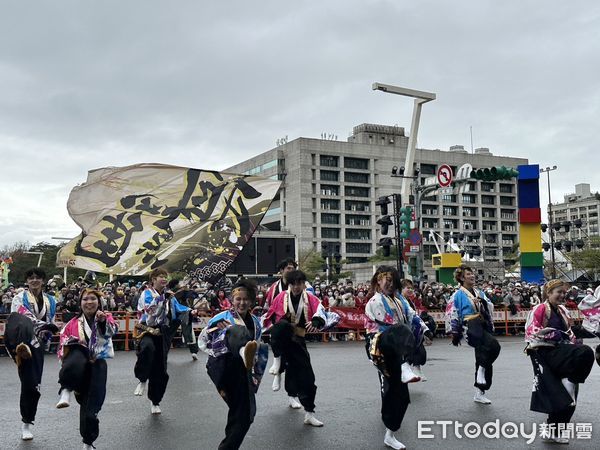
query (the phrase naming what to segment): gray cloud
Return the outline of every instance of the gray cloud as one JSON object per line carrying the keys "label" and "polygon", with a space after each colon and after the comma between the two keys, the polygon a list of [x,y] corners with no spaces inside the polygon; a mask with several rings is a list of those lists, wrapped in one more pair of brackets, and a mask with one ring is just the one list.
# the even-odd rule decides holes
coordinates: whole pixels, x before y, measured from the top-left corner
{"label": "gray cloud", "polygon": [[596,174],[600,93],[599,69],[600,9],[596,2],[498,2],[494,1],[414,2],[348,0],[319,2],[300,1],[285,5],[275,1],[177,2],[173,4],[158,1],[104,2],[10,2],[0,6],[0,159],[3,172],[11,181],[0,186],[0,202],[4,206],[0,224],[0,246],[20,239],[34,242],[59,234],[74,235],[78,231],[65,210],[70,187],[85,180],[87,169],[144,162],[160,162],[218,170],[272,147],[278,137],[318,137],[324,130],[345,139],[353,126],[365,121],[410,127],[411,101],[371,91],[373,80],[437,92],[438,99],[424,107],[419,138],[420,147],[445,149],[454,144],[470,145],[469,127],[473,126],[474,146],[487,146],[496,154],[527,157],[532,163],[560,166],[551,179],[555,201],[579,182],[590,182],[594,190],[600,189]]}

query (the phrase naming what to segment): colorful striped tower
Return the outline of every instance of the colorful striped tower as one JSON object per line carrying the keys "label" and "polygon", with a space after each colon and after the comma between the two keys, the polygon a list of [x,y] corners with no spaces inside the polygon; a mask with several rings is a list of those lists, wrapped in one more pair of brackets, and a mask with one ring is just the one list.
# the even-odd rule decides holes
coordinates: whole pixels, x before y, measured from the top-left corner
{"label": "colorful striped tower", "polygon": [[454,276],[454,272],[456,268],[460,266],[462,262],[461,255],[458,253],[444,253],[440,254],[436,254],[432,255],[432,266],[436,271],[436,281],[441,283],[455,285]]}
{"label": "colorful striped tower", "polygon": [[539,193],[539,165],[520,165],[518,168],[518,195],[519,217],[519,237],[520,253],[521,279],[526,282],[543,283],[544,279],[543,265],[544,261],[542,246],[541,223],[541,215]]}

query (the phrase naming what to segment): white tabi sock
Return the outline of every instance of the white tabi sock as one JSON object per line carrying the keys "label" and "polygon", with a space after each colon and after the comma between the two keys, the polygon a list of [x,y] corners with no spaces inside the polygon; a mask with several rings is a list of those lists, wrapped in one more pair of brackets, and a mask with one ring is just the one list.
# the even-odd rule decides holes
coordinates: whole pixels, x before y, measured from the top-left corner
{"label": "white tabi sock", "polygon": [[486,385],[485,371],[484,367],[480,366],[479,365],[477,372],[476,380],[477,384],[484,385]]}
{"label": "white tabi sock", "polygon": [[576,397],[575,392],[576,384],[572,382],[567,378],[562,378],[561,381],[566,390],[571,397],[573,401],[570,406],[575,406],[576,404]]}
{"label": "white tabi sock", "polygon": [[401,442],[397,440],[394,434],[394,432],[389,429],[386,429],[386,433],[384,439],[384,445],[385,445],[394,449],[399,450],[403,450],[407,448]]}
{"label": "white tabi sock", "polygon": [[420,381],[420,377],[417,376],[413,371],[410,365],[406,362],[402,364],[401,369],[401,380],[403,383],[407,383],[416,382]]}
{"label": "white tabi sock", "polygon": [[281,376],[282,375],[278,374],[274,376],[274,378],[272,386],[272,390],[274,391],[278,391],[280,390]]}
{"label": "white tabi sock", "polygon": [[274,357],[274,360],[272,365],[269,370],[269,373],[273,375],[275,375],[279,374],[281,362],[281,357]]}

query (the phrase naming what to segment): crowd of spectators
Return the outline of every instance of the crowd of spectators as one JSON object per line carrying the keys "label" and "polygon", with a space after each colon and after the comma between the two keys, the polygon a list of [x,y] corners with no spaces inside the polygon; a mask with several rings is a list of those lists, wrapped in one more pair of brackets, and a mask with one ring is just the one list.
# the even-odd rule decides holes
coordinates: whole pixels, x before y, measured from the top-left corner
{"label": "crowd of spectators", "polygon": [[[132,312],[137,311],[137,304],[141,293],[146,288],[147,282],[133,280],[108,282],[100,285],[93,280],[80,278],[74,283],[66,285],[60,277],[54,277],[47,282],[46,291],[54,295],[57,301],[57,311],[66,314],[76,314],[79,309],[79,293],[82,288],[92,285],[104,293],[102,308],[106,310]],[[198,311],[200,316],[204,315],[209,316],[231,307],[230,299],[232,282],[230,278],[224,277],[213,285],[194,278],[187,278],[183,280],[171,280],[169,287],[175,294],[179,301]],[[540,285],[517,282],[507,282],[499,285],[484,281],[478,285],[493,303],[496,309],[509,309],[513,314],[522,309],[527,309],[542,302]],[[348,280],[328,284],[317,276],[312,282],[312,288],[316,296],[320,298],[325,307],[350,308],[363,309],[372,294],[369,282],[354,283]],[[409,294],[409,299],[418,311],[444,311],[457,286],[432,282],[417,284]],[[592,288],[583,289],[573,284],[567,294],[566,307],[576,309],[578,304],[585,296],[594,293]],[[9,314],[12,298],[23,286],[10,285],[2,291],[2,302],[0,306],[0,314]],[[259,315],[264,311],[266,294],[271,281],[258,285],[257,303],[253,312]]]}

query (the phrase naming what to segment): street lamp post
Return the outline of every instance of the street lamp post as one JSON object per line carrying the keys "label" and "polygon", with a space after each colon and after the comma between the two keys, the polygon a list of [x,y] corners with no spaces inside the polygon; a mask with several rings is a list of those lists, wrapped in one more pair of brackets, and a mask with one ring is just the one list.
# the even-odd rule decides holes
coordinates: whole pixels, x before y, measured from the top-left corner
{"label": "street lamp post", "polygon": [[547,173],[548,195],[549,202],[548,205],[548,230],[550,238],[550,247],[551,255],[552,267],[551,271],[553,280],[556,276],[556,266],[555,262],[554,239],[553,223],[552,214],[551,189],[550,188],[550,172],[557,169],[556,164],[552,167],[540,168],[540,173]]}
{"label": "street lamp post", "polygon": [[409,178],[413,177],[413,167],[419,126],[422,106],[423,104],[436,99],[436,94],[428,92],[420,91],[376,82],[372,84],[372,89],[388,93],[410,97],[414,98],[414,102],[410,133],[407,151],[404,165],[406,178],[402,180],[402,186],[401,191],[402,199],[402,203],[406,203],[410,193],[410,183]]}
{"label": "street lamp post", "polygon": [[[401,193],[399,199],[402,204],[398,205],[398,210],[404,204],[409,204],[410,193],[411,189],[411,181],[415,179],[413,167],[415,156],[417,139],[420,121],[421,111],[423,104],[436,99],[436,93],[415,90],[376,82],[372,84],[372,89],[388,93],[414,98],[413,111],[408,146],[405,159],[404,172],[402,179]],[[400,242],[397,240],[397,248],[399,252],[401,248]],[[420,214],[419,210],[416,214]],[[421,249],[423,245],[421,242]]]}

